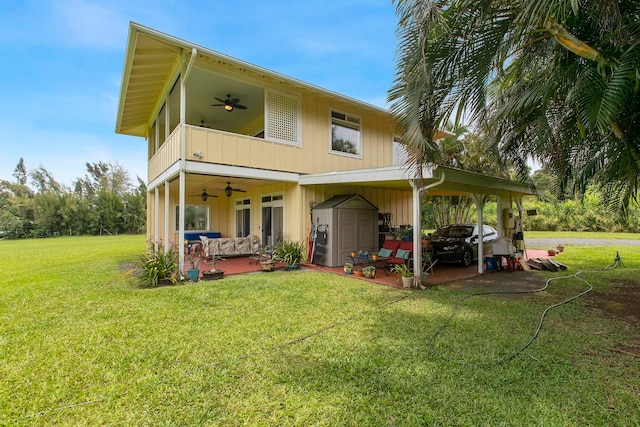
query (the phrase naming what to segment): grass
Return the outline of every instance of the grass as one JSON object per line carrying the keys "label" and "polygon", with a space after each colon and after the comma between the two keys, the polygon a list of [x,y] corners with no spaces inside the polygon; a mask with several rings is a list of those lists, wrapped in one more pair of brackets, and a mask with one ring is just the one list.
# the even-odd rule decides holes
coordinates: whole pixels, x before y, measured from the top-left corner
{"label": "grass", "polygon": [[[576,280],[555,281],[547,292],[521,297],[484,297],[467,300],[433,345],[442,355],[468,364],[449,363],[431,354],[430,338],[443,323],[462,293],[442,286],[423,291],[396,290],[340,276],[313,272],[281,272],[232,276],[220,281],[147,289],[139,287],[119,268],[144,250],[143,236],[119,236],[0,241],[0,341],[0,425],[364,425],[637,425],[640,418],[640,367],[638,357],[610,350],[620,345],[640,347],[638,319],[617,319],[596,308],[595,295],[615,294],[619,282],[639,284],[640,248],[620,245],[627,268],[583,274],[596,288],[591,295],[551,311],[537,340],[525,352],[506,364],[483,366],[470,364],[496,361],[520,348],[531,336],[544,308],[586,288]],[[596,248],[568,245],[559,259],[575,269],[597,269],[612,261],[611,253]]]}
{"label": "grass", "polygon": [[564,238],[597,239],[626,240],[640,240],[640,235],[637,233],[592,232],[586,232],[542,231],[525,231],[525,238],[551,238],[555,239]]}

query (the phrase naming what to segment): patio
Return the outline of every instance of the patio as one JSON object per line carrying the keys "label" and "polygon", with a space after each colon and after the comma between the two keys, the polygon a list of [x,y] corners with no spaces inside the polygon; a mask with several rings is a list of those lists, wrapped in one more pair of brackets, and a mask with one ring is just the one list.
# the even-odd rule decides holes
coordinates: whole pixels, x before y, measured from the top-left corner
{"label": "patio", "polygon": [[[437,263],[433,270],[433,274],[429,274],[427,280],[427,286],[431,286],[454,281],[479,275],[476,263],[466,268],[451,264]],[[223,270],[225,276],[240,274],[251,273],[270,274],[267,272],[263,272],[260,264],[252,260],[248,257],[239,256],[226,258],[215,262],[216,269]],[[402,284],[400,278],[387,270],[386,274],[381,268],[377,268],[375,279],[369,279],[362,277],[356,277],[350,274],[350,277],[356,280],[363,280],[382,285],[398,288],[402,288]],[[308,269],[341,275],[345,275],[342,267],[327,267],[310,264],[301,264],[301,270]],[[527,250],[527,254],[528,258],[548,258],[549,256],[546,251],[540,250]],[[515,272],[499,271],[487,271],[486,274],[517,274],[523,272],[519,270]],[[211,269],[211,263],[206,261],[201,261],[199,267],[201,271]],[[285,266],[283,262],[275,265],[275,270],[283,270]]]}

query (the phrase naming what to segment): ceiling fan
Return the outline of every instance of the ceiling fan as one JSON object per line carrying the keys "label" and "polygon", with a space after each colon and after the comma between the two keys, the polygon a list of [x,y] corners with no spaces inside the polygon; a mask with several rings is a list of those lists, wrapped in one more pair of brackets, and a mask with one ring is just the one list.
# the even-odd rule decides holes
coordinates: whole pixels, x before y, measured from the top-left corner
{"label": "ceiling fan", "polygon": [[238,103],[241,101],[237,98],[229,98],[232,96],[229,94],[227,94],[227,99],[225,100],[221,99],[217,97],[213,97],[218,101],[222,103],[218,104],[213,104],[210,106],[223,106],[226,111],[230,112],[237,108],[238,109],[247,109],[247,107]]}
{"label": "ceiling fan", "polygon": [[234,191],[236,192],[240,192],[244,193],[247,191],[241,189],[233,188],[230,186],[230,182],[227,182],[227,188],[226,186],[223,190],[227,197],[231,197],[231,196]]}
{"label": "ceiling fan", "polygon": [[192,196],[193,197],[200,197],[203,201],[207,201],[208,198],[213,197],[219,197],[216,195],[212,195],[207,193],[206,189],[203,189],[203,192],[200,194]]}

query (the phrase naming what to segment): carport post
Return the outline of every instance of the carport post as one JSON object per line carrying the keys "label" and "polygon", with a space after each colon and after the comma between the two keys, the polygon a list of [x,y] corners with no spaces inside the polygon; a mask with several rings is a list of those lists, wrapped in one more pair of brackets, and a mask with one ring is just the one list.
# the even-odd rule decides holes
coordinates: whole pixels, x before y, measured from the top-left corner
{"label": "carport post", "polygon": [[478,257],[477,261],[478,269],[478,273],[483,273],[484,267],[484,261],[483,242],[484,238],[483,233],[483,215],[484,199],[483,195],[477,194],[475,193],[471,195],[473,200],[476,205],[477,215],[478,232],[477,251]]}
{"label": "carport post", "polygon": [[445,172],[442,170],[440,180],[434,183],[424,186],[421,180],[409,180],[410,184],[413,190],[413,254],[414,280],[413,287],[421,287],[423,274],[422,269],[422,257],[421,234],[421,196],[427,193],[429,189],[437,186],[443,183],[445,179]]}

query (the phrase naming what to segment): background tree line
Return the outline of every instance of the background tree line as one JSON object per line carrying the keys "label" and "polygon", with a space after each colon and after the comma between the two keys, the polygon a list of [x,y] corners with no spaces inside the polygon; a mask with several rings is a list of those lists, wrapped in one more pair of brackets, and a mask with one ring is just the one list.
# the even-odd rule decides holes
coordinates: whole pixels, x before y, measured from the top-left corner
{"label": "background tree line", "polygon": [[[553,171],[549,168],[543,168],[529,174],[529,180],[540,192],[539,197],[527,197],[523,202],[524,210],[535,210],[538,215],[525,217],[524,222],[526,230],[545,231],[579,231],[640,232],[640,208],[634,199],[626,206],[612,206],[606,203],[606,196],[597,185],[591,185],[583,192],[576,191],[578,187],[570,183],[558,186]],[[463,126],[455,126],[449,122],[446,129],[453,135],[435,142],[435,151],[438,164],[464,170],[515,179],[515,174],[496,151],[497,147],[486,134],[473,132]],[[469,196],[429,196],[423,202],[422,211],[423,227],[431,229],[447,224],[475,222],[477,217],[475,205]],[[496,203],[489,198],[483,212],[485,223],[496,226]]]}
{"label": "background tree line", "polygon": [[84,177],[77,178],[69,188],[61,184],[42,166],[28,171],[21,157],[12,174],[16,181],[0,180],[0,235],[13,238],[44,237],[59,235],[89,235],[135,233],[144,232],[146,223],[146,184],[137,176],[137,186],[133,185],[128,173],[116,162],[86,163],[87,171]]}

